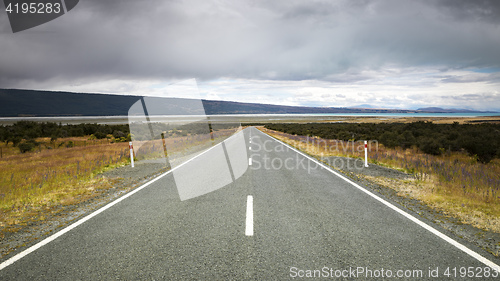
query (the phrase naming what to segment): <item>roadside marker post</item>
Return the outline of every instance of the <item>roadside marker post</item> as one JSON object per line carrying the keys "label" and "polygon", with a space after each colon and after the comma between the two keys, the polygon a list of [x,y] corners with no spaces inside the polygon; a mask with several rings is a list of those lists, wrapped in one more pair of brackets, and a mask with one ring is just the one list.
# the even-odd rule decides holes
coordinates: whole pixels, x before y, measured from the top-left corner
{"label": "roadside marker post", "polygon": [[368,159],[367,145],[367,141],[364,141],[364,145],[365,149],[364,147],[365,155],[365,167],[368,167],[368,162],[367,157]]}
{"label": "roadside marker post", "polygon": [[131,163],[131,167],[134,168],[134,160],[133,147],[133,143],[131,142],[129,142],[130,155]]}

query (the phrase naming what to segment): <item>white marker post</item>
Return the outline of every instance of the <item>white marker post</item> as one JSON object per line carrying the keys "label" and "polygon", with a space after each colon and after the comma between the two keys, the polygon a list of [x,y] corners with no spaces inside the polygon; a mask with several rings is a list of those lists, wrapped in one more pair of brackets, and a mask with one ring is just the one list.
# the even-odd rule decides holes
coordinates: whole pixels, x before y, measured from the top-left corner
{"label": "white marker post", "polygon": [[367,145],[367,141],[364,141],[364,145],[365,149],[364,147],[365,155],[365,167],[368,167],[368,161],[367,157],[368,159]]}
{"label": "white marker post", "polygon": [[131,167],[134,168],[134,158],[133,147],[133,143],[131,142],[129,142],[130,155],[131,163]]}

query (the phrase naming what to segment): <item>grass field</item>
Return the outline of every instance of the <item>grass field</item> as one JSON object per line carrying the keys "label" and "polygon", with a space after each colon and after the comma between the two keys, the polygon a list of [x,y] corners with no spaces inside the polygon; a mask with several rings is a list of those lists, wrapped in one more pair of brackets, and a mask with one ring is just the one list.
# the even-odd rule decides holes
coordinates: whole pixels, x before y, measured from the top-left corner
{"label": "grass field", "polygon": [[99,172],[129,163],[128,148],[128,143],[112,143],[108,140],[90,140],[86,137],[76,137],[60,139],[56,142],[50,142],[50,138],[42,138],[36,140],[42,144],[33,151],[26,153],[20,153],[18,148],[11,145],[0,144],[2,155],[0,159],[0,227],[14,231],[18,227],[22,226],[32,220],[43,220],[48,212],[55,211],[62,205],[75,204],[98,194],[100,190],[104,190],[112,186],[107,180],[95,177]]}
{"label": "grass field", "polygon": [[[39,138],[35,140],[41,144],[30,152],[21,153],[19,148],[0,142],[0,230],[14,231],[32,221],[44,220],[46,215],[60,211],[62,206],[76,204],[98,195],[103,191],[113,186],[109,179],[95,176],[103,171],[125,165],[130,163],[128,142],[114,142],[113,138],[105,139],[87,137],[60,138],[51,142],[50,138]],[[181,158],[205,149],[223,140],[235,132],[235,129],[221,129],[210,134],[190,134],[183,136],[172,136],[164,140],[160,139],[153,141],[135,142],[135,152],[136,160],[155,159],[168,156],[170,161]],[[167,156],[164,146],[169,149]]]}
{"label": "grass field", "polygon": [[[400,148],[390,149],[373,142],[369,154],[369,162],[401,170],[413,174],[414,180],[396,180],[379,177],[369,177],[370,180],[398,191],[401,195],[415,198],[424,202],[428,205],[460,220],[464,223],[471,224],[477,227],[494,231],[500,233],[500,162],[497,158],[487,164],[482,164],[474,157],[469,156],[464,153],[449,153],[438,156],[425,154],[414,148],[404,150]],[[317,157],[336,156],[364,158],[364,144],[360,142],[350,142],[317,138],[288,134],[281,132],[260,128],[267,133],[289,144]]]}

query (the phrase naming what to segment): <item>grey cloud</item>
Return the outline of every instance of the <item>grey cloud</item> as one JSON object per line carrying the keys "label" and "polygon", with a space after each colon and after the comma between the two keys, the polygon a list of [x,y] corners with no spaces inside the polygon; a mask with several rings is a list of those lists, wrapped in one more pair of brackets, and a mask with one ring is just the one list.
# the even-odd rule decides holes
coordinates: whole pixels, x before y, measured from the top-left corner
{"label": "grey cloud", "polygon": [[467,101],[471,102],[478,101],[483,102],[490,101],[494,102],[497,106],[500,105],[500,93],[473,93],[471,94],[456,95],[450,96],[441,96],[441,98],[445,99],[449,99],[461,101]]}
{"label": "grey cloud", "polygon": [[[173,1],[114,1],[84,0],[68,14],[48,24],[24,33],[10,34],[2,28],[0,35],[0,87],[21,87],[28,82],[76,83],[100,79],[185,78],[212,79],[222,77],[287,80],[315,79],[343,83],[369,80],[374,77],[362,73],[366,69],[378,69],[388,64],[404,67],[413,66],[444,65],[451,68],[500,65],[500,38],[497,27],[491,25],[490,14],[499,14],[496,6],[486,0],[467,9],[469,17],[484,19],[480,21],[456,21],[459,11],[450,2],[385,0],[381,1],[307,1],[287,0],[265,1],[206,1],[199,0]],[[5,23],[6,15],[0,15],[0,22]],[[484,11],[479,7],[490,7]],[[461,2],[462,7],[469,5]]]}
{"label": "grey cloud", "polygon": [[311,5],[311,2],[305,2],[301,1],[300,3],[293,4],[287,7],[281,7],[282,11],[282,18],[289,20],[298,20],[302,21],[307,20],[311,20],[315,22],[322,20],[326,20],[325,17],[336,16],[341,12],[335,2],[331,1],[316,1],[315,5]]}
{"label": "grey cloud", "polygon": [[458,95],[443,95],[435,98],[438,102],[435,104],[442,107],[457,108],[461,108],[476,109],[485,110],[500,111],[500,92],[480,92],[478,93],[470,93]]}
{"label": "grey cloud", "polygon": [[[485,98],[485,95],[483,94],[463,94],[465,95],[456,96],[452,96],[451,98],[457,100],[464,100],[468,101],[481,99],[481,100]],[[449,98],[451,97],[447,97]]]}
{"label": "grey cloud", "polygon": [[448,83],[472,83],[481,82],[496,83],[500,83],[500,73],[490,73],[492,74],[478,75],[480,74],[460,75],[448,75],[439,77],[441,82]]}
{"label": "grey cloud", "polygon": [[440,1],[429,1],[429,4],[434,5],[438,8],[442,10],[442,12],[451,16],[458,21],[472,21],[482,21],[491,23],[496,24],[500,24],[500,2],[496,0],[444,0]]}

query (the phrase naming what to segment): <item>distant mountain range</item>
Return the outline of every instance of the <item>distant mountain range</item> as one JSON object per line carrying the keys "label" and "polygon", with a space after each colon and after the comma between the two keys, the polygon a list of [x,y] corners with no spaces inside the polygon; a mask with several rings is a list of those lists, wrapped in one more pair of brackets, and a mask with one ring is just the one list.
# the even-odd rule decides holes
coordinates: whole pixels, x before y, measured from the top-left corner
{"label": "distant mountain range", "polygon": [[[45,91],[10,89],[0,89],[0,117],[17,117],[73,116],[112,116],[127,115],[130,108],[134,103],[141,99],[141,96],[114,95]],[[223,114],[304,114],[327,113],[429,113],[475,112],[462,109],[444,109],[435,107],[421,108],[417,110],[383,109],[372,108],[368,105],[361,105],[365,108],[323,107],[312,107],[290,106],[222,101],[202,100],[206,115]],[[168,110],[169,114],[184,114],[192,109],[187,108],[188,104],[192,104],[191,100],[179,98],[155,98],[155,105]],[[193,115],[200,112],[192,112]]]}
{"label": "distant mountain range", "polygon": [[417,109],[418,111],[423,112],[442,113],[475,113],[479,112],[488,113],[495,113],[491,111],[477,111],[466,109],[458,109],[454,108],[446,109],[438,107],[427,107],[425,108],[421,108]]}

